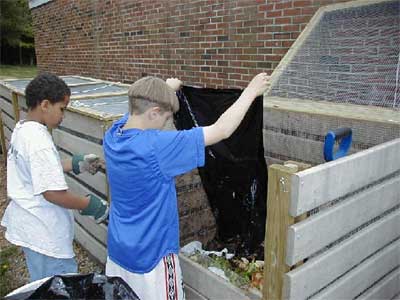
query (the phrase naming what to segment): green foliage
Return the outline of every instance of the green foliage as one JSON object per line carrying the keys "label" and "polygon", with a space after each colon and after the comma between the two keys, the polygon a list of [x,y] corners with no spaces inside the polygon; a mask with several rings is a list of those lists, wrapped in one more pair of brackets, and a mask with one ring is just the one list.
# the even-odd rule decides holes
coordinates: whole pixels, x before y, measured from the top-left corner
{"label": "green foliage", "polygon": [[33,35],[32,20],[30,12],[28,5],[28,0],[0,0],[0,30],[1,42],[11,47],[34,48]]}

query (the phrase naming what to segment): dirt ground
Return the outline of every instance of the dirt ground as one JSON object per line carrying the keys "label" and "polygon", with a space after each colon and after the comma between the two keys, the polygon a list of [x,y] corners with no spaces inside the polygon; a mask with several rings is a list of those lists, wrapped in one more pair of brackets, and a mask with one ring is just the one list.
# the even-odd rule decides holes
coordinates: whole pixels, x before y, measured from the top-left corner
{"label": "dirt ground", "polygon": [[[3,271],[0,280],[3,281],[2,287],[7,291],[0,291],[3,292],[8,292],[28,283],[29,279],[24,257],[21,249],[10,244],[4,237],[4,228],[0,226],[0,248],[1,252],[12,252],[12,255],[8,259],[8,264],[2,265]],[[75,243],[74,248],[79,269],[79,273],[84,274],[94,272],[103,273],[103,267],[90,257],[88,253],[81,247]],[[8,203],[6,189],[6,169],[4,159],[0,157],[0,220],[3,215]],[[7,283],[3,282],[7,279]]]}

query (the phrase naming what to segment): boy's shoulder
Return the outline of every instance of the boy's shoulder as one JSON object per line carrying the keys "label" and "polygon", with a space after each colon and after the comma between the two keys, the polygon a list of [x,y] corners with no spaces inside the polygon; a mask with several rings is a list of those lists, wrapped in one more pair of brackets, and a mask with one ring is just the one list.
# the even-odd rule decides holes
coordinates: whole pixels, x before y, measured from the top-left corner
{"label": "boy's shoulder", "polygon": [[16,135],[17,140],[22,141],[26,144],[28,144],[31,149],[35,145],[40,148],[45,148],[54,144],[50,134],[45,126],[39,123],[30,121],[29,122],[21,121],[16,124],[14,131]]}

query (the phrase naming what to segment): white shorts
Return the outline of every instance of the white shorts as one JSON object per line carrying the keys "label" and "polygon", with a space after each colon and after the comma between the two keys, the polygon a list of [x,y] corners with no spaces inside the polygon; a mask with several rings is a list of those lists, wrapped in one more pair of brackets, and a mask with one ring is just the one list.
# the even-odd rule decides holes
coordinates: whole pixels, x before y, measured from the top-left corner
{"label": "white shorts", "polygon": [[107,257],[106,268],[106,276],[118,276],[125,280],[127,283],[138,296],[142,300],[185,300],[183,289],[182,275],[178,257],[176,254],[169,254],[161,259],[154,269],[148,273],[140,274],[128,271],[112,261],[109,257]]}

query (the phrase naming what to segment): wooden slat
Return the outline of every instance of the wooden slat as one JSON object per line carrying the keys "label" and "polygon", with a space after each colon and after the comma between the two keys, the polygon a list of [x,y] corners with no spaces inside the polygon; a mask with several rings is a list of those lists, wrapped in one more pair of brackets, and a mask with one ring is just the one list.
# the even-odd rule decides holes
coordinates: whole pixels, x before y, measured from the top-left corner
{"label": "wooden slat", "polygon": [[61,148],[71,153],[76,154],[82,154],[91,153],[95,154],[104,159],[104,154],[102,146],[98,144],[92,142],[71,134],[65,131],[59,129],[55,129],[53,132],[53,139],[55,144]]}
{"label": "wooden slat", "polygon": [[[107,195],[106,179],[106,175],[102,172],[98,172],[94,175],[90,174],[86,172],[75,176],[97,191],[103,194],[103,195]],[[71,159],[72,157],[64,152],[60,151],[59,152],[61,159]]]}
{"label": "wooden slat", "polygon": [[355,191],[384,177],[400,170],[400,161],[399,157],[400,149],[400,138],[395,140],[388,142],[337,160],[317,166],[295,174],[293,177],[291,189],[292,189],[290,212],[292,216],[296,216],[308,211],[325,203],[333,200]]}
{"label": "wooden slat", "polygon": [[85,135],[91,136],[101,140],[103,137],[103,128],[105,125],[105,123],[101,121],[94,118],[87,117],[75,112],[69,111],[65,111],[65,115],[61,126],[65,127],[74,131],[79,132]]}
{"label": "wooden slat", "polygon": [[75,240],[103,265],[105,265],[107,256],[107,249],[93,237],[82,227],[79,224],[75,223]]}
{"label": "wooden slat", "polygon": [[3,125],[7,126],[10,130],[13,130],[15,126],[15,120],[9,117],[7,114],[3,113],[2,114]]}
{"label": "wooden slat", "polygon": [[91,235],[97,240],[104,246],[106,247],[107,245],[107,226],[103,224],[97,224],[92,218],[85,216],[80,215],[78,211],[74,211],[74,217],[76,222],[80,224],[84,229],[87,232]]}
{"label": "wooden slat", "polygon": [[6,159],[4,159],[6,157],[7,149],[5,136],[4,131],[4,127],[2,121],[1,112],[0,114],[0,137],[1,149],[2,155],[5,163],[6,161]]}
{"label": "wooden slat", "polygon": [[287,255],[286,262],[291,266],[314,253],[343,236],[349,232],[383,213],[396,205],[400,204],[400,194],[399,190],[400,182],[400,176],[390,179],[360,193],[352,196],[339,204],[310,217],[305,221],[293,225],[288,229]]}
{"label": "wooden slat", "polygon": [[189,300],[209,300],[206,298],[197,291],[185,283],[184,288],[185,298]]}
{"label": "wooden slat", "polygon": [[400,222],[400,208],[374,223],[370,225],[349,238],[318,256],[308,261],[300,267],[293,270],[285,275],[285,297],[292,299],[305,299],[319,290],[358,264],[363,260],[400,236],[398,229]]}
{"label": "wooden slat", "polygon": [[366,300],[389,299],[393,299],[400,291],[400,268],[396,269],[387,275],[375,285],[362,294],[358,299],[361,300]]}
{"label": "wooden slat", "polygon": [[[364,134],[368,134],[367,129],[371,129],[375,132],[371,126],[366,129],[361,127],[360,123],[368,126],[369,123],[379,127],[379,124],[393,125],[399,127],[400,117],[397,111],[389,108],[330,102],[310,99],[301,99],[274,97],[268,97],[264,105],[264,123],[268,126],[286,128],[280,126],[290,126],[296,131],[300,129],[307,128],[314,134],[324,133],[328,130],[334,129],[343,122],[355,122],[346,124],[345,126],[352,125],[356,126],[355,134],[360,131]],[[380,137],[376,137],[369,135],[363,135],[363,138],[373,137],[378,139]],[[319,124],[323,128],[318,128]]]}
{"label": "wooden slat", "polygon": [[[105,245],[107,242],[107,227],[103,224],[98,224],[94,222],[92,218],[84,216],[79,215],[79,213],[75,211],[74,215],[77,220],[77,222],[84,226],[85,231],[89,232],[90,234],[94,236]],[[76,194],[81,196],[89,194],[93,194],[92,192],[72,178],[68,176],[65,176],[67,184],[70,190]],[[101,198],[98,194],[97,196]]]}
{"label": "wooden slat", "polygon": [[26,111],[25,111],[21,109],[19,111],[20,120],[22,120],[26,119],[26,115],[27,115]]}
{"label": "wooden slat", "polygon": [[6,146],[8,149],[8,143],[11,141],[12,131],[9,130],[8,127],[4,126],[4,123],[3,125],[3,129],[5,138],[7,141]]}
{"label": "wooden slat", "polygon": [[311,298],[315,300],[318,299],[322,300],[329,299],[352,299],[366,289],[372,284],[388,273],[399,265],[400,241],[397,241],[376,254],[344,276],[325,290],[316,296]]}
{"label": "wooden slat", "polygon": [[95,194],[98,197],[104,199],[102,200],[107,200],[100,196],[98,193],[94,193],[81,184],[70,176],[66,175],[65,178],[69,188],[70,189],[75,193],[79,195]]}
{"label": "wooden slat", "polygon": [[26,99],[24,95],[18,95],[18,107],[27,110]]}
{"label": "wooden slat", "polygon": [[[274,132],[267,130],[263,130],[263,136],[265,156],[271,153],[276,154],[276,157],[288,158],[292,160],[301,161],[316,164],[324,163],[323,150],[324,142],[316,141],[309,139]],[[354,153],[358,150],[351,148],[348,154]]]}
{"label": "wooden slat", "polygon": [[14,115],[14,112],[13,105],[9,102],[4,99],[5,98],[0,98],[0,106],[1,110],[5,111],[8,115],[13,116],[15,119]]}
{"label": "wooden slat", "polygon": [[0,96],[4,97],[5,98],[10,100],[11,102],[12,96],[11,97],[12,92],[11,89],[6,85],[4,85],[1,81],[0,84]]}
{"label": "wooden slat", "polygon": [[290,270],[285,261],[285,256],[287,233],[287,228],[294,223],[294,218],[289,216],[288,211],[290,195],[290,190],[292,174],[298,170],[297,166],[293,168],[279,165],[273,165],[268,168],[268,185],[267,206],[268,216],[266,226],[266,230],[265,251],[264,255],[265,259],[264,276],[265,280],[263,294],[264,299],[282,299],[283,275]]}
{"label": "wooden slat", "polygon": [[19,95],[17,93],[13,93],[12,96],[12,97],[13,114],[15,122],[18,122],[20,119],[19,110],[18,99]]}
{"label": "wooden slat", "polygon": [[[396,111],[390,111],[392,114],[385,114],[386,111],[380,107],[368,112],[363,112],[364,120],[361,114],[354,114],[354,120],[350,116],[346,116],[341,113],[345,108],[352,113],[355,109],[353,106],[359,107],[359,105],[347,105],[338,112],[330,103],[304,100],[295,101],[290,99],[272,101],[268,99],[268,107],[264,109],[264,132],[272,132],[278,135],[282,134],[321,143],[328,131],[341,127],[347,127],[352,128],[353,132],[352,141],[352,152],[359,151],[400,137],[400,117],[395,117]],[[268,138],[264,138],[264,148],[273,147],[274,143],[270,142]],[[378,120],[368,120],[366,119],[370,114],[382,117]],[[323,115],[325,110],[336,113],[336,115]],[[307,160],[302,156],[308,153],[300,154],[298,160]],[[311,107],[321,106],[318,111],[311,110]],[[282,109],[277,108],[282,102],[284,105]],[[282,145],[278,144],[274,147],[279,149]],[[304,111],[298,109],[304,105]],[[391,119],[392,122],[386,121]],[[284,142],[282,147],[285,147]]]}
{"label": "wooden slat", "polygon": [[218,299],[241,300],[257,299],[257,297],[253,294],[248,293],[232,285],[232,284],[215,274],[181,254],[180,253],[179,258],[183,276],[183,281],[201,294],[207,299]]}

